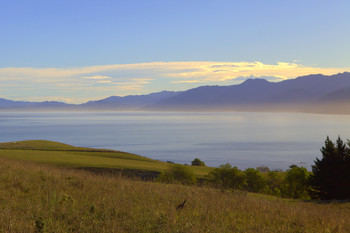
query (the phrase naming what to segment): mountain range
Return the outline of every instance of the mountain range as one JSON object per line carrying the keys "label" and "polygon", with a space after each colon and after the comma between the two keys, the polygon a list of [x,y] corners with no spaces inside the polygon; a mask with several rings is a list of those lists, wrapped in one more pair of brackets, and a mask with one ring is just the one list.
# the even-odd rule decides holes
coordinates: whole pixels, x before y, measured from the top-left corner
{"label": "mountain range", "polygon": [[228,86],[203,86],[180,92],[165,91],[144,95],[132,95],[123,97],[113,96],[103,99],[89,102],[77,105],[54,101],[36,102],[15,101],[3,99],[0,99],[0,110],[67,110],[102,111],[123,111],[128,110],[161,111],[259,111],[292,112],[327,113],[338,114],[350,114],[350,72],[345,72],[334,75],[327,76],[320,74],[304,76],[279,82],[270,82],[264,79],[248,79],[241,84]]}

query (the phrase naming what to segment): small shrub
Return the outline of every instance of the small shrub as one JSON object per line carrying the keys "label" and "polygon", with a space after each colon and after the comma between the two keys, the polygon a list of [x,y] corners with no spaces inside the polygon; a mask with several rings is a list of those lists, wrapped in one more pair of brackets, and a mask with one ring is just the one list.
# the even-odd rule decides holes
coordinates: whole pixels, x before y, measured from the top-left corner
{"label": "small shrub", "polygon": [[192,166],[206,166],[204,162],[197,158],[195,158],[191,163]]}

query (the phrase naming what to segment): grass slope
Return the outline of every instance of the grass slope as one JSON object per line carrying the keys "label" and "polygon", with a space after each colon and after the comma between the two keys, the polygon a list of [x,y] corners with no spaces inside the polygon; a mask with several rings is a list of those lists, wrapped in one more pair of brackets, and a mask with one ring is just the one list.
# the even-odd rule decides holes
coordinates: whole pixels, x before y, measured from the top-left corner
{"label": "grass slope", "polygon": [[[288,200],[247,193],[222,191],[206,187],[186,186],[128,180],[120,176],[95,175],[85,171],[60,168],[47,165],[4,158],[0,158],[0,232],[173,232],[310,232],[350,232],[350,203],[331,203],[325,204]],[[188,201],[182,210],[176,210],[176,206],[184,200]]]}
{"label": "grass slope", "polygon": [[[29,141],[22,141],[16,142],[0,143],[0,156],[43,163],[47,163],[61,166],[76,167],[88,167],[126,169],[153,171],[161,172],[168,169],[169,164],[167,163],[155,160],[129,153],[117,151],[101,149],[95,149],[78,147],[56,142],[41,140],[33,140]],[[197,176],[202,177],[207,174],[213,168],[205,167],[191,167]]]}

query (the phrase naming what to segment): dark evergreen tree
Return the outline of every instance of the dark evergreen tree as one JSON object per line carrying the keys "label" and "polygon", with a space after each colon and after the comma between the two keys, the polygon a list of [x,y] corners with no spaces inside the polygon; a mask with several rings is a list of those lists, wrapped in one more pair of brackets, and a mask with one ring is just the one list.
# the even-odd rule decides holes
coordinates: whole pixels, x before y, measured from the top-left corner
{"label": "dark evergreen tree", "polygon": [[310,178],[311,192],[310,190],[311,197],[315,199],[328,200],[339,200],[350,199],[350,142],[346,145],[339,136],[335,144],[327,137],[324,145],[321,150],[322,156],[323,156],[321,160],[316,158],[315,164],[312,168],[313,174]]}

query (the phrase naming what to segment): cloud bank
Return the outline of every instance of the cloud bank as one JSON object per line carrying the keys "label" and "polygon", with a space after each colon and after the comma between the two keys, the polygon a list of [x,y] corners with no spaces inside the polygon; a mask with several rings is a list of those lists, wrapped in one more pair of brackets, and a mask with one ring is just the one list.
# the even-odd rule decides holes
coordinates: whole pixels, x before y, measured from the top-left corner
{"label": "cloud bank", "polygon": [[311,74],[320,74],[329,75],[350,70],[350,67],[340,68],[331,68],[309,67],[296,63],[279,62],[275,64],[266,64],[259,62],[152,62],[150,63],[124,64],[93,66],[73,68],[44,68],[22,67],[10,67],[0,68],[0,73],[1,97],[11,99],[18,100],[23,99],[36,101],[41,100],[65,100],[66,102],[79,103],[94,99],[98,99],[113,95],[117,95],[121,96],[133,94],[144,94],[164,90],[183,90],[201,85],[225,85],[236,84],[241,82],[248,78],[257,77],[268,79],[270,81],[278,81]]}

